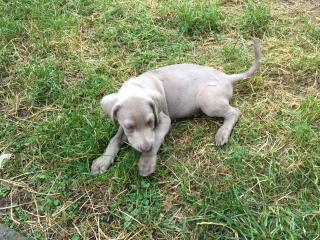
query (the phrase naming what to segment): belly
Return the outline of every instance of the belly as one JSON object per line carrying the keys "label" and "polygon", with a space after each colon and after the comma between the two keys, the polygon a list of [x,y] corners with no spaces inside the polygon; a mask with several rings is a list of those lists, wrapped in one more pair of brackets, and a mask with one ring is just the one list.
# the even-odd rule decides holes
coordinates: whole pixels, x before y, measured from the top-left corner
{"label": "belly", "polygon": [[192,93],[185,92],[177,95],[172,95],[168,94],[167,101],[168,109],[171,120],[172,119],[187,118],[197,114],[201,111],[198,107],[198,104],[196,100],[196,94]]}

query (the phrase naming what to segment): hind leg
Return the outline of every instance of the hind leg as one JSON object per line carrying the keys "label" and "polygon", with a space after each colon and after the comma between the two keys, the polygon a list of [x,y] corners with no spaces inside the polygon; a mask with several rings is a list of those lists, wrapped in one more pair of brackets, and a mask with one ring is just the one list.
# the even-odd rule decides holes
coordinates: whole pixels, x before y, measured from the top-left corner
{"label": "hind leg", "polygon": [[240,110],[229,105],[226,111],[220,115],[224,118],[224,120],[223,125],[219,128],[215,136],[215,141],[216,145],[220,146],[223,145],[228,142],[228,140],[234,126],[238,120],[240,115]]}
{"label": "hind leg", "polygon": [[203,90],[199,96],[198,101],[199,106],[203,113],[211,117],[220,117],[224,118],[223,124],[218,130],[215,136],[215,143],[219,146],[223,145],[228,142],[228,140],[234,126],[238,120],[240,115],[240,110],[236,108],[229,105],[229,100],[218,91],[214,91],[212,88],[208,88]]}

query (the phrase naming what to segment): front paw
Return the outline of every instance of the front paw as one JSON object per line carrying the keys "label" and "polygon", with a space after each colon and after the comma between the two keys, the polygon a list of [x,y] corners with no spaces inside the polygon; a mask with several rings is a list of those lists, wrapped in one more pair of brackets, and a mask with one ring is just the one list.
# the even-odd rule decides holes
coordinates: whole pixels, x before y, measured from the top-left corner
{"label": "front paw", "polygon": [[113,158],[108,156],[101,156],[99,157],[93,161],[91,168],[91,174],[94,175],[98,175],[104,173],[112,163],[113,162]]}
{"label": "front paw", "polygon": [[156,155],[146,155],[142,154],[139,161],[138,165],[139,169],[139,172],[140,176],[144,176],[145,177],[150,175],[153,173],[154,173],[156,166]]}

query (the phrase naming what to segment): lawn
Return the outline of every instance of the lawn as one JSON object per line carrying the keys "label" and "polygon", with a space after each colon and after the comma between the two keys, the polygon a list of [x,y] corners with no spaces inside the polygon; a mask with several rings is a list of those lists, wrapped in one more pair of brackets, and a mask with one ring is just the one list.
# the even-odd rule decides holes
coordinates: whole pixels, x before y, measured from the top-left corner
{"label": "lawn", "polygon": [[[60,0],[0,0],[0,153],[12,153],[12,158],[0,172],[0,222],[32,239],[253,239],[320,239],[320,48],[320,5],[318,1],[287,0],[251,1],[234,0],[206,1],[164,1]],[[232,103],[243,112],[226,146],[216,147],[213,142],[214,136],[222,120],[199,117],[175,122],[159,153],[156,173],[148,178],[139,177],[137,165],[139,154],[127,146],[122,148],[114,165],[105,173],[99,176],[90,176],[90,166],[93,160],[102,153],[106,145],[117,129],[101,111],[99,101],[103,95],[115,92],[128,78],[161,66],[185,62],[208,65],[229,73],[241,72],[249,67],[253,58],[252,37],[260,38],[263,54],[261,68],[253,77],[236,84]]]}

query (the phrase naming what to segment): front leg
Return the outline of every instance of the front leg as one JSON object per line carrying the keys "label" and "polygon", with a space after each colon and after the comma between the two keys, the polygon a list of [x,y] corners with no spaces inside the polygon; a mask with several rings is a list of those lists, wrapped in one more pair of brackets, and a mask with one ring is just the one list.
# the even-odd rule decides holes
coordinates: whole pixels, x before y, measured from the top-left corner
{"label": "front leg", "polygon": [[122,128],[120,126],[116,134],[110,141],[104,153],[99,157],[93,161],[91,168],[91,172],[94,176],[95,175],[101,174],[107,170],[110,165],[114,162],[114,159],[119,150],[121,145],[125,141],[126,137]]}
{"label": "front leg", "polygon": [[165,137],[169,131],[171,124],[171,119],[167,115],[162,112],[159,114],[160,122],[159,120],[159,124],[155,129],[155,140],[151,151],[146,153],[142,153],[138,164],[140,176],[148,176],[152,174],[155,170],[156,166],[156,156],[159,149]]}

